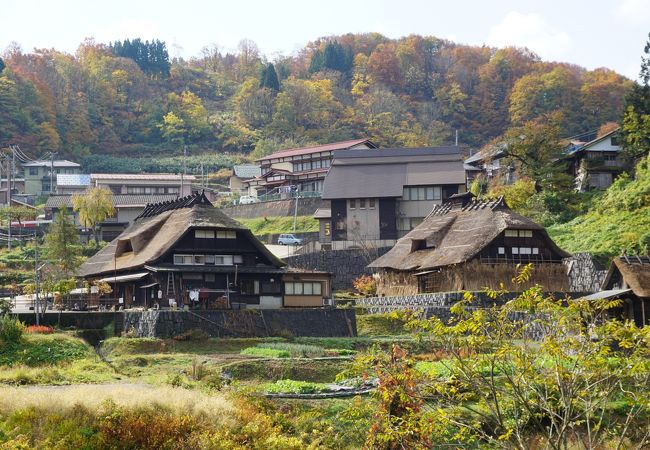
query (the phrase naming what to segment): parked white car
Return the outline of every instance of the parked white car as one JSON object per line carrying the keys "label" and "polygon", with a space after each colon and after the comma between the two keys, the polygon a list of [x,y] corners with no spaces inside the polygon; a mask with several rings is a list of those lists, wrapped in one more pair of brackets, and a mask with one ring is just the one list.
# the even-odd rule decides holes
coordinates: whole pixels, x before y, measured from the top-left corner
{"label": "parked white car", "polygon": [[245,205],[246,204],[250,204],[259,203],[260,201],[259,199],[253,196],[247,195],[243,196],[241,196],[239,200],[239,204]]}
{"label": "parked white car", "polygon": [[281,234],[278,239],[278,244],[281,245],[302,245],[303,241],[302,239],[298,238],[292,234]]}

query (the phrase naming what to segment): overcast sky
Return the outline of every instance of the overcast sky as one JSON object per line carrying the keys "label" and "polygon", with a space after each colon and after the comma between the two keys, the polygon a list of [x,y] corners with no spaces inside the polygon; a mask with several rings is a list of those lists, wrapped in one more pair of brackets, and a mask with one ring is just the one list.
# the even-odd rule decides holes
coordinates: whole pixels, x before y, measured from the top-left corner
{"label": "overcast sky", "polygon": [[392,38],[413,34],[436,36],[467,44],[499,46],[512,45],[525,46],[539,54],[545,60],[567,61],[590,68],[609,67],[633,79],[637,78],[642,50],[650,30],[650,0],[371,0],[320,0],[230,0],[226,1],[176,0],[1,0],[0,9],[3,20],[0,29],[0,50],[15,41],[26,51],[47,47],[73,53],[84,38],[92,37],[100,42],[139,37],[146,39],[158,38],[167,42],[171,56],[189,57],[198,55],[202,47],[216,43],[225,50],[234,50],[240,40],[246,38],[256,42],[263,54],[272,59],[276,54],[292,54],[308,42],[322,36],[352,32],[378,32]]}

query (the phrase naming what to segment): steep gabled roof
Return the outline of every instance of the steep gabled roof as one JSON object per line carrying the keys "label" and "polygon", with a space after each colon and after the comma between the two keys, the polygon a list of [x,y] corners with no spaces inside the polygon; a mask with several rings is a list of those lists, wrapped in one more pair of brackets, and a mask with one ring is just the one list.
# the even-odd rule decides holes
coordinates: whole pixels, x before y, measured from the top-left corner
{"label": "steep gabled roof", "polygon": [[250,179],[255,178],[261,175],[261,168],[260,166],[248,164],[249,165],[237,165],[233,166],[233,172],[236,177],[243,179]]}
{"label": "steep gabled roof", "polygon": [[121,234],[82,265],[78,272],[79,276],[86,277],[117,272],[141,269],[146,265],[154,264],[157,260],[163,256],[192,228],[205,228],[236,230],[238,234],[244,234],[264,256],[277,268],[286,265],[283,261],[273,255],[248,229],[210,204],[198,203],[193,205],[166,210],[154,215],[138,219]]}
{"label": "steep gabled roof", "polygon": [[284,150],[276,152],[256,160],[257,161],[264,161],[274,159],[297,156],[301,155],[338,150],[345,150],[362,144],[366,144],[372,148],[377,148],[368,138],[361,138],[363,139],[358,139],[338,142],[334,143],[307,147]]}
{"label": "steep gabled roof", "polygon": [[[506,229],[527,229],[534,230],[545,236],[553,250],[563,257],[570,256],[557,247],[546,233],[543,227],[509,209],[502,197],[494,200],[482,201],[473,201],[461,207],[451,202],[436,206],[422,223],[398,241],[391,250],[371,263],[369,267],[409,271],[414,270],[426,270],[469,261]],[[416,241],[426,241],[428,247],[417,251],[418,246]],[[464,195],[457,195],[460,200]]]}
{"label": "steep gabled roof", "polygon": [[[577,143],[570,146],[566,151],[567,155],[573,155],[582,152],[599,143],[620,131],[620,126],[611,131],[588,142],[580,144]],[[612,151],[616,151],[613,148]]]}
{"label": "steep gabled roof", "polygon": [[611,278],[617,269],[625,282],[636,296],[650,298],[650,256],[623,256],[614,258],[614,259],[603,284],[603,289],[607,289],[610,285]]}

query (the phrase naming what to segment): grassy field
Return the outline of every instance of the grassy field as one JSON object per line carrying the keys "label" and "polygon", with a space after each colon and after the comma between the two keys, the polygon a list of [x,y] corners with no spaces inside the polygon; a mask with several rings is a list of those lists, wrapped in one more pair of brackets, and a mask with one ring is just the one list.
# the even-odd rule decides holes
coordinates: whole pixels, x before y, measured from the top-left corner
{"label": "grassy field", "polygon": [[[249,219],[236,219],[241,223],[252,231],[255,235],[260,236],[271,234],[292,233],[293,229],[294,217],[276,217],[272,216],[268,217]],[[298,216],[296,222],[296,227],[295,232],[301,233],[304,232],[318,232],[319,225],[317,220],[310,216]]]}

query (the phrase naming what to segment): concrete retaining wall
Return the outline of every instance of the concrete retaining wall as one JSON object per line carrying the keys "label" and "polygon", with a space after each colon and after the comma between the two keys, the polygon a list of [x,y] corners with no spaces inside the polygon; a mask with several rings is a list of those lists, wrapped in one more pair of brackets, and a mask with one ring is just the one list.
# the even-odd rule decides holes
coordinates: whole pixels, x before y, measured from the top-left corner
{"label": "concrete retaining wall", "polygon": [[[268,216],[293,216],[295,208],[295,199],[288,199],[286,200],[281,200],[244,205],[239,205],[223,208],[222,211],[229,216],[233,218],[258,218]],[[300,198],[298,201],[298,210],[297,214],[300,216],[311,216],[319,208],[329,208],[329,201],[318,198]]]}
{"label": "concrete retaining wall", "polygon": [[[101,329],[113,324],[116,320],[117,312],[81,312],[73,311],[51,312],[45,312],[43,319],[40,320],[40,324],[45,325],[62,328],[91,329]],[[28,325],[32,325],[36,323],[35,315],[32,311],[31,313],[19,313],[15,314],[21,321]]]}
{"label": "concrete retaining wall", "polygon": [[371,275],[372,271],[366,267],[371,262],[388,251],[390,247],[367,250],[350,249],[342,250],[323,251],[288,257],[284,259],[289,266],[298,268],[319,270],[333,273],[333,290],[346,290],[353,289],[352,281],[362,275]]}
{"label": "concrete retaining wall", "polygon": [[354,310],[346,309],[311,309],[291,310],[278,310],[204,311],[193,312],[164,310],[160,311],[123,312],[123,320],[121,331],[133,330],[140,337],[153,337],[168,338],[179,335],[194,329],[201,329],[213,337],[254,337],[277,336],[351,337],[356,335],[356,316]]}

